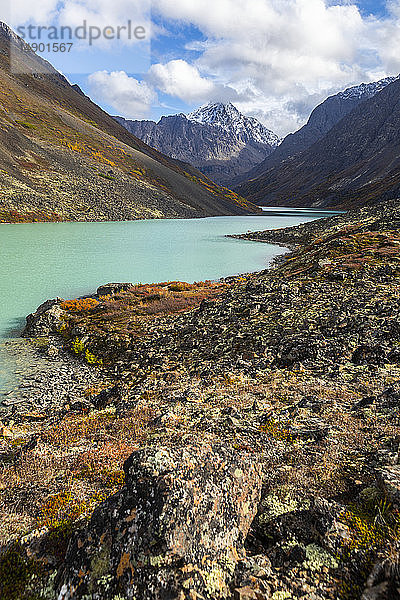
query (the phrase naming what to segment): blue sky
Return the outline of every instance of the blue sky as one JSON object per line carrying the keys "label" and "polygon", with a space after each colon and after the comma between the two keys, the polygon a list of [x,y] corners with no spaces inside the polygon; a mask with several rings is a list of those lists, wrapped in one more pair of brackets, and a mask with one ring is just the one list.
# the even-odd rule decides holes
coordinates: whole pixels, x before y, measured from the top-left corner
{"label": "blue sky", "polygon": [[362,13],[366,15],[371,14],[381,17],[387,14],[387,9],[386,2],[381,0],[362,0],[364,1],[357,2],[357,4],[362,12]]}
{"label": "blue sky", "polygon": [[85,20],[88,26],[103,28],[125,24],[129,20],[146,28],[146,39],[105,41],[102,37],[89,46],[87,41],[75,40],[72,53],[41,53],[55,66],[109,112],[131,118],[149,118],[157,120],[163,115],[187,112],[208,101],[232,101],[242,112],[256,117],[280,135],[296,130],[304,123],[313,107],[331,94],[362,81],[372,81],[400,72],[400,1],[364,0],[357,2],[350,0],[195,0],[112,0],[51,0],[38,4],[25,0],[13,0],[12,11],[3,10],[3,19],[15,27],[30,24],[49,24],[78,26]]}

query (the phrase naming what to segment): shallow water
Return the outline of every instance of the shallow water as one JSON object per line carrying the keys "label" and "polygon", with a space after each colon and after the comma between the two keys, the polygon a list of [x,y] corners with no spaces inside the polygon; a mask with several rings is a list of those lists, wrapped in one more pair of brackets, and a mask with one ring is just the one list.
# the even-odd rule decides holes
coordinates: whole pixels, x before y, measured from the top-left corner
{"label": "shallow water", "polygon": [[121,222],[0,224],[0,394],[10,388],[16,376],[15,352],[9,353],[5,339],[18,337],[24,324],[25,317],[46,299],[57,297],[72,298],[94,292],[99,285],[110,282],[153,282],[171,280],[192,281],[210,279],[266,268],[274,257],[286,251],[282,248],[267,244],[226,238],[225,235],[294,225],[321,217],[327,214],[301,209],[297,214],[294,209],[286,216],[285,211],[267,209],[265,215],[246,217],[221,217],[185,220],[146,220]]}

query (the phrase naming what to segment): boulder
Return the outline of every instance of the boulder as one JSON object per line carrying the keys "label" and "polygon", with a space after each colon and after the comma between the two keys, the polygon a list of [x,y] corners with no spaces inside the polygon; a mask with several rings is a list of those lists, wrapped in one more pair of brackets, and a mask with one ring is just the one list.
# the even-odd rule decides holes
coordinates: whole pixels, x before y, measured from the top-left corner
{"label": "boulder", "polygon": [[389,582],[385,581],[376,586],[365,589],[361,597],[361,600],[390,600],[390,599],[394,600],[394,596],[391,595],[389,587],[390,587]]}
{"label": "boulder", "polygon": [[26,317],[26,325],[22,335],[24,337],[30,337],[34,338],[41,337],[46,337],[50,335],[59,333],[60,328],[63,323],[63,318],[66,313],[61,309],[60,304],[63,300],[60,298],[55,298],[57,299],[48,300],[38,307],[36,311]]}
{"label": "boulder", "polygon": [[267,600],[269,596],[264,594],[258,590],[255,590],[249,586],[247,586],[240,588],[236,588],[234,592],[234,600]]}
{"label": "boulder", "polygon": [[109,283],[99,287],[96,292],[98,296],[114,295],[124,291],[128,290],[133,287],[133,283]]}
{"label": "boulder", "polygon": [[239,454],[222,445],[202,445],[178,448],[146,448],[133,453],[124,465],[126,483],[121,491],[103,503],[94,513],[88,526],[77,535],[70,545],[59,581],[59,600],[76,600],[89,597],[94,600],[108,600],[118,595],[129,600],[192,600],[198,598],[206,600],[224,599],[230,597],[230,586],[237,562],[245,557],[244,542],[258,505],[261,487],[261,468],[250,455]]}
{"label": "boulder", "polygon": [[352,355],[351,360],[355,365],[366,365],[370,364],[379,365],[383,364],[385,360],[385,351],[383,347],[378,344],[372,346],[363,344],[354,351]]}

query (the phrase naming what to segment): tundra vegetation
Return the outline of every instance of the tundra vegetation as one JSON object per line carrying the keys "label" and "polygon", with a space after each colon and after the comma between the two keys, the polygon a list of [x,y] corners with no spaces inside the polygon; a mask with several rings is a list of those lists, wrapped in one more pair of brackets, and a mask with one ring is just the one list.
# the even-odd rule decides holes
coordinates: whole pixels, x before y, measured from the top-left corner
{"label": "tundra vegetation", "polygon": [[270,270],[217,282],[114,286],[88,298],[61,300],[35,318],[58,314],[38,343],[38,353],[57,343],[99,371],[100,383],[87,389],[79,402],[26,415],[16,407],[4,414],[1,432],[1,517],[0,596],[5,599],[86,598],[152,598],[265,600],[298,599],[388,599],[399,597],[400,502],[399,427],[400,376],[400,201],[393,201],[291,229],[248,234],[255,239],[297,246]]}

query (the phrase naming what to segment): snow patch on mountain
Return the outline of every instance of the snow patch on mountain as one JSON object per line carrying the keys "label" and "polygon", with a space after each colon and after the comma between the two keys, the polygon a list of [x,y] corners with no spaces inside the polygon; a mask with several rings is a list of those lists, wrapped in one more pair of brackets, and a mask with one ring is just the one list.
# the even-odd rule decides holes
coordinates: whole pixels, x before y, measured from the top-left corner
{"label": "snow patch on mountain", "polygon": [[247,143],[251,141],[263,144],[267,144],[274,148],[278,146],[280,142],[280,138],[274,133],[253,117],[248,117],[244,115],[231,103],[224,104],[211,102],[202,106],[196,110],[186,115],[189,120],[202,124],[220,128],[236,136],[241,141]]}
{"label": "snow patch on mountain", "polygon": [[388,85],[400,78],[400,75],[396,77],[387,77],[376,82],[367,83],[363,83],[359,85],[351,87],[342,92],[338,94],[339,97],[344,99],[357,98],[362,98],[366,99],[372,97],[378,93],[382,90]]}

